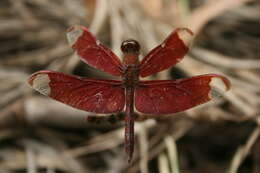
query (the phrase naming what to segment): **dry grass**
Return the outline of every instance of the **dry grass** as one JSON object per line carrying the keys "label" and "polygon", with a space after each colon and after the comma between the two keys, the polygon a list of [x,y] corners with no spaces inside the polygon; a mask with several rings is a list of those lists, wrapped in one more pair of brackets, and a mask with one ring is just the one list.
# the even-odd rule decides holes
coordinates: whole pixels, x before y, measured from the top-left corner
{"label": "dry grass", "polygon": [[[221,0],[217,1],[181,0],[166,1],[162,0],[152,0],[148,3],[144,0],[73,0],[48,0],[44,1],[36,0],[1,0],[0,5],[0,96],[0,142],[0,172],[27,172],[31,173],[44,172],[65,172],[72,173],[101,172],[114,173],[118,172],[141,173],[155,172],[166,173],[188,173],[203,172],[218,173],[222,172],[233,173],[260,173],[259,158],[260,152],[259,128],[260,94],[260,48],[260,2],[252,0]],[[158,119],[149,119],[136,124],[136,147],[133,162],[128,166],[123,148],[123,124],[93,124],[85,122],[85,118],[89,113],[78,111],[51,100],[32,91],[25,83],[27,77],[33,72],[43,69],[50,69],[84,76],[105,77],[110,77],[89,67],[81,62],[74,56],[65,39],[65,30],[73,24],[82,24],[87,26],[103,43],[112,48],[114,52],[120,55],[120,45],[123,40],[129,38],[137,39],[141,43],[143,54],[145,54],[164,39],[175,27],[185,26],[191,28],[196,34],[196,39],[192,40],[193,46],[189,54],[174,68],[151,77],[153,79],[175,78],[215,72],[227,76],[232,82],[232,90],[222,98],[216,101],[185,112]]]}

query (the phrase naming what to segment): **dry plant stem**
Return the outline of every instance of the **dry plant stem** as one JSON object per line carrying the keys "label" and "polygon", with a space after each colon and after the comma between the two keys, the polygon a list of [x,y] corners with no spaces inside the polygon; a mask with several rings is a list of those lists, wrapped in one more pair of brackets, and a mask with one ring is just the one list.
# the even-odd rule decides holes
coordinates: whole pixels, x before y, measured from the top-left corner
{"label": "dry plant stem", "polygon": [[[40,8],[43,12],[48,14],[49,15],[45,17],[48,17],[53,18],[60,19],[64,20],[64,16],[66,16],[67,20],[66,21],[71,19],[71,15],[72,15],[69,11],[58,3],[54,2],[56,1],[44,0],[46,1],[31,0],[34,5],[37,6],[42,7]],[[52,8],[49,7],[51,6]]]}
{"label": "dry plant stem", "polygon": [[169,168],[169,165],[166,154],[163,152],[159,155],[158,162],[159,168],[159,172],[162,173],[169,173],[171,172]]}
{"label": "dry plant stem", "polygon": [[51,167],[47,167],[46,169],[46,173],[55,173],[55,169]]}
{"label": "dry plant stem", "polygon": [[199,119],[206,120],[213,122],[217,122],[225,120],[230,121],[239,122],[244,121],[250,119],[243,116],[238,116],[230,113],[218,107],[214,106],[214,107],[209,106],[205,106],[205,109],[201,108],[201,110],[195,111],[195,114],[192,110],[192,114],[190,111],[186,113],[189,115],[189,116],[195,119]]}
{"label": "dry plant stem", "polygon": [[231,0],[220,0],[218,1],[209,1],[202,6],[200,7],[195,10],[187,21],[187,22],[186,26],[191,29],[194,33],[199,33],[200,31],[206,23],[216,17],[224,13],[225,11],[233,9],[248,2],[253,1],[254,0],[235,0],[237,1]]}
{"label": "dry plant stem", "polygon": [[[78,173],[87,173],[88,171],[80,165],[77,162],[74,158],[69,157],[65,157],[65,156],[60,154],[60,151],[58,151],[57,147],[53,147],[49,145],[44,144],[34,140],[28,139],[24,139],[17,142],[22,144],[25,148],[30,148],[31,152],[33,152],[34,156],[34,159],[30,155],[30,159],[33,159],[33,163],[42,168],[48,168],[48,167],[56,169],[67,172]],[[3,149],[1,153],[1,158],[2,156],[3,160],[0,164],[0,169],[2,170],[6,169],[7,170],[22,170],[27,168],[28,163],[26,159],[25,158],[29,155],[26,156],[26,153],[16,149],[13,149],[11,153],[10,153],[9,149]],[[30,168],[30,170],[34,169],[35,168]],[[62,142],[64,141],[59,141]]]}
{"label": "dry plant stem", "polygon": [[233,91],[234,93],[247,102],[251,105],[256,109],[260,102],[260,96],[253,92],[248,91],[248,89],[244,88],[234,88]]}
{"label": "dry plant stem", "polygon": [[[89,113],[75,109],[47,98],[39,97],[35,96],[35,97],[20,98],[15,101],[11,104],[4,108],[0,114],[0,128],[12,126],[16,124],[27,124],[38,125],[36,124],[45,125],[50,125],[62,127],[79,128],[85,128],[87,124],[86,118]],[[28,91],[27,89],[24,91]],[[38,106],[43,105],[45,106]],[[102,125],[99,126],[102,127]]]}
{"label": "dry plant stem", "polygon": [[33,15],[30,10],[28,10],[25,6],[23,1],[18,1],[13,0],[9,1],[11,2],[14,8],[19,14],[19,16],[23,19],[21,20],[25,21],[25,24],[30,27],[34,27],[39,26],[39,22],[37,21]]}
{"label": "dry plant stem", "polygon": [[[173,132],[172,136],[176,141],[187,133],[189,129],[193,127],[193,122],[189,121],[183,121],[183,124],[180,125],[181,128],[175,128],[177,129]],[[148,159],[149,161],[161,154],[162,152],[166,147],[165,143],[159,143],[158,145],[153,147],[149,149],[149,157]],[[139,165],[135,163],[132,167],[129,168],[128,172],[131,173],[135,173],[139,171]],[[166,134],[167,134],[167,132],[163,133]]]}
{"label": "dry plant stem", "polygon": [[25,146],[26,150],[25,148],[26,152],[27,160],[27,169],[28,173],[37,173],[37,165],[34,151],[29,146]]}
{"label": "dry plant stem", "polygon": [[251,82],[239,79],[239,78],[230,77],[231,81],[232,81],[232,85],[233,85],[237,86],[241,88],[246,88],[250,91],[255,93],[259,93],[260,92],[260,88],[256,85]]}
{"label": "dry plant stem", "polygon": [[139,127],[140,129],[138,137],[139,138],[140,150],[140,172],[143,173],[148,173],[148,146],[149,146],[147,134],[147,129],[143,126],[141,125],[143,124],[137,124],[142,127]]}
{"label": "dry plant stem", "polygon": [[137,24],[138,25],[137,21],[139,21],[138,18],[139,16],[140,18],[140,12],[135,8],[136,6],[134,5],[134,1],[132,1],[124,0],[122,4],[122,9],[124,9],[123,12],[124,12],[126,25],[132,29],[130,30],[136,29]]}
{"label": "dry plant stem", "polygon": [[[125,20],[122,19],[122,22],[124,22],[123,29],[125,35],[124,39],[135,39],[138,41],[142,41],[139,35],[140,35],[140,31],[142,28],[139,23],[138,23],[141,16],[140,12],[138,11],[136,6],[135,5],[134,1],[129,1],[125,0],[122,5],[121,8],[122,8],[121,11],[123,12]],[[143,50],[145,48],[141,46],[141,50]],[[146,19],[144,19],[143,22],[144,24],[146,21]]]}
{"label": "dry plant stem", "polygon": [[63,57],[65,58],[61,58],[53,60],[46,68],[46,69],[50,69],[56,71],[65,72],[65,73],[69,71],[69,66],[72,60],[68,59],[68,57]]}
{"label": "dry plant stem", "polygon": [[[24,109],[26,117],[25,117],[28,123],[35,124],[45,124],[59,126],[79,128],[84,127],[86,126],[86,122],[85,119],[88,114],[89,113],[83,111],[77,110],[68,106],[65,105],[49,99],[50,98],[36,97],[30,97],[25,100],[24,105]],[[43,106],[38,106],[40,105],[45,105]]]}
{"label": "dry plant stem", "polygon": [[[1,63],[2,63],[2,65],[11,65],[27,66],[32,64],[37,65],[44,65],[53,60],[57,58],[62,58],[71,54],[71,50],[69,49],[67,44],[60,44],[56,47],[54,47],[50,49],[46,49],[44,48],[40,50],[33,51],[29,53],[24,54],[15,56],[10,59],[3,60]],[[37,58],[35,58],[35,55],[37,55]]]}
{"label": "dry plant stem", "polygon": [[3,107],[16,100],[25,94],[24,90],[25,91],[27,91],[27,88],[23,85],[18,85],[18,87],[8,91],[9,92],[3,93],[2,94],[2,99],[0,101],[0,108]]}
{"label": "dry plant stem", "polygon": [[24,133],[20,131],[22,130],[8,128],[4,129],[1,128],[0,136],[0,140],[3,141],[7,139],[12,139],[18,136],[20,136]]}
{"label": "dry plant stem", "polygon": [[255,110],[253,106],[248,104],[248,103],[244,101],[240,98],[234,93],[229,92],[229,93],[224,96],[227,99],[237,108],[243,113],[246,115],[244,116],[250,117],[254,116],[257,110]]}
{"label": "dry plant stem", "polygon": [[150,0],[148,4],[146,0],[137,0],[138,2],[141,6],[145,12],[146,13],[153,18],[155,18],[156,19],[161,17],[163,8],[162,9],[163,4],[162,0]]}
{"label": "dry plant stem", "polygon": [[[72,149],[67,151],[68,152],[72,155],[72,156],[77,157],[91,153],[99,152],[105,150],[113,148],[123,143],[124,139],[124,128],[121,128],[116,130],[100,135],[89,140],[88,144],[85,146]],[[156,125],[154,120],[148,120],[143,123],[142,123],[145,127],[146,128],[150,128]],[[140,126],[137,126],[135,130],[136,135],[138,135],[140,132]]]}
{"label": "dry plant stem", "polygon": [[97,0],[86,0],[84,1],[86,10],[88,12],[88,16],[86,17],[86,21],[93,21],[94,14],[96,10],[95,11]]}
{"label": "dry plant stem", "polygon": [[[6,89],[14,88],[13,85],[15,83],[20,83],[24,84],[24,79],[26,79],[27,75],[26,73],[20,70],[16,70],[11,68],[7,68],[1,65],[0,68],[1,69],[0,72],[0,80],[9,83],[6,85],[10,86],[6,88],[6,86],[0,86],[0,90],[7,88]],[[17,87],[16,85],[15,87]]]}
{"label": "dry plant stem", "polygon": [[169,157],[170,164],[171,170],[174,173],[178,173],[180,172],[179,169],[178,155],[176,145],[174,138],[170,136],[166,136],[164,139],[164,140],[166,144]]}
{"label": "dry plant stem", "polygon": [[[159,123],[154,127],[153,128],[157,129],[155,134],[150,138],[149,137],[148,145],[149,143],[148,147],[149,145],[149,151],[159,143],[161,142],[163,137],[162,134],[164,134],[168,132],[170,127],[169,128],[169,124],[163,124]],[[133,158],[132,164],[136,166],[136,167],[140,166],[138,165],[141,155],[140,154]],[[150,155],[148,155],[148,160],[150,160]]]}
{"label": "dry plant stem", "polygon": [[260,67],[260,61],[258,60],[252,60],[236,59],[232,57],[225,56],[215,52],[201,48],[193,48],[191,53],[196,56],[196,58],[215,66],[227,68],[233,68],[241,70],[242,69],[259,69]]}
{"label": "dry plant stem", "polygon": [[110,0],[109,3],[109,11],[111,27],[111,36],[112,46],[111,46],[114,53],[115,53],[120,57],[121,57],[121,53],[120,46],[123,40],[123,36],[122,23],[121,18],[119,13],[119,9],[120,1],[114,0]]}
{"label": "dry plant stem", "polygon": [[[176,129],[172,135],[172,136],[176,141],[187,133],[189,129],[193,127],[193,123],[191,122],[183,122],[182,127],[183,128],[180,128]],[[165,147],[165,143],[161,143],[156,147],[154,147],[150,153],[150,155],[149,159],[151,159],[155,157],[160,151],[161,153],[161,149],[162,149]]]}
{"label": "dry plant stem", "polygon": [[160,143],[163,137],[161,134],[163,134],[169,130],[169,125],[167,124],[165,125],[161,123],[157,123],[159,124],[155,127],[157,129],[156,133],[149,139],[149,148],[151,149],[157,145],[159,143]]}
{"label": "dry plant stem", "polygon": [[0,113],[0,129],[4,129],[8,127],[12,127],[16,125],[23,124],[24,124],[25,120],[24,119],[23,112],[24,114],[23,104],[23,100],[21,99],[19,99],[14,102],[14,103],[9,105],[2,109],[2,111]]}
{"label": "dry plant stem", "polygon": [[228,173],[237,173],[238,170],[240,165],[241,165],[243,161],[249,153],[252,147],[256,141],[259,137],[260,133],[260,128],[259,126],[255,128],[255,129],[251,134],[248,139],[246,144],[243,146],[239,147],[232,160],[231,165],[229,169]]}
{"label": "dry plant stem", "polygon": [[[0,36],[5,38],[6,37],[14,35],[17,35],[17,31],[18,33],[20,32],[24,32],[26,28],[23,24],[23,22],[19,20],[15,19],[11,19],[7,20],[8,19],[1,19],[0,22],[0,34],[1,32]],[[5,33],[7,34],[5,35],[1,35],[1,34]]]}
{"label": "dry plant stem", "polygon": [[235,11],[235,15],[237,14],[238,17],[242,17],[247,19],[250,20],[259,21],[260,12],[258,7],[260,6],[256,4],[256,6],[245,6],[242,8],[240,8]]}
{"label": "dry plant stem", "polygon": [[97,35],[105,22],[106,18],[107,18],[108,10],[108,1],[106,0],[96,0],[96,5],[94,17],[89,28],[91,32],[95,35]]}
{"label": "dry plant stem", "polygon": [[260,85],[260,78],[258,74],[254,71],[246,70],[236,70],[235,73],[243,79],[247,80],[245,81],[250,81],[252,83],[256,85]]}
{"label": "dry plant stem", "polygon": [[[4,154],[1,156],[5,159],[0,163],[0,169],[3,170],[9,170],[26,169],[26,158],[25,160],[26,156],[25,153],[21,151],[13,150],[11,154],[12,158],[12,160],[10,160],[10,155],[9,157]],[[8,150],[3,150],[3,152],[8,152]]]}
{"label": "dry plant stem", "polygon": [[[65,73],[72,73],[73,69],[75,69],[75,67],[79,64],[80,60],[79,62],[79,57],[75,54],[71,55],[68,59],[67,62],[65,62],[63,66],[59,66],[59,65],[58,63],[57,66],[60,68],[57,68],[59,69],[62,68]],[[56,66],[56,65],[55,63],[50,64],[53,66]],[[58,69],[53,67],[51,68],[49,69]]]}
{"label": "dry plant stem", "polygon": [[152,50],[155,47],[159,44],[159,42],[157,38],[155,36],[155,31],[153,27],[153,23],[150,22],[146,20],[142,23],[142,25],[138,27],[139,29],[139,35],[142,36],[142,42],[144,43],[142,48],[144,51],[144,49],[148,51]]}
{"label": "dry plant stem", "polygon": [[177,5],[176,3],[178,10],[179,8],[178,12],[179,10],[179,15],[181,19],[180,23],[177,24],[181,25],[182,24],[181,21],[185,22],[185,20],[186,22],[190,14],[188,13],[190,13],[189,6],[189,2],[190,4],[189,0],[177,0]]}
{"label": "dry plant stem", "polygon": [[[55,167],[63,169],[70,171],[74,173],[80,173],[89,172],[84,168],[82,167],[76,159],[67,154],[61,154],[61,151],[59,151],[58,147],[52,147],[43,143],[40,143],[40,142],[28,139],[26,139],[22,141],[23,145],[24,145],[31,148],[35,153],[40,153],[41,158],[37,157],[36,159],[38,160],[36,160],[40,168],[41,167],[45,167],[48,165],[52,167]],[[61,142],[62,144],[62,141],[58,141]]]}
{"label": "dry plant stem", "polygon": [[[116,147],[124,143],[123,138],[124,129],[122,127],[121,129],[114,131],[113,135],[118,135],[116,136],[110,137],[110,139],[105,138],[104,141],[102,141],[95,143],[88,144],[84,146],[75,148],[64,152],[68,153],[74,157],[79,157],[93,153],[101,152],[102,151],[111,149]],[[102,136],[104,135],[100,135],[98,136]],[[111,131],[110,133],[112,133]]]}
{"label": "dry plant stem", "polygon": [[61,41],[63,37],[61,37],[60,32],[55,29],[51,27],[46,27],[42,29],[38,29],[38,27],[36,32],[28,31],[24,32],[20,39],[22,39],[24,43],[22,44],[32,44],[34,43],[42,45],[43,47],[47,46],[51,46],[56,44],[56,43]]}

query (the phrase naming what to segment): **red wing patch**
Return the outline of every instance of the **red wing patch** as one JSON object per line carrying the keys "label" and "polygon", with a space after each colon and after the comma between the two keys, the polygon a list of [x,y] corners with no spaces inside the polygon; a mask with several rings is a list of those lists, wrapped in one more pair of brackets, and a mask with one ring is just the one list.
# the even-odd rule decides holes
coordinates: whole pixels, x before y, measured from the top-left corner
{"label": "red wing patch", "polygon": [[223,92],[228,90],[230,86],[229,80],[222,76],[214,74],[208,74],[189,78],[176,80],[146,81],[140,82],[139,86],[135,92],[135,106],[138,111],[143,113],[150,114],[167,114],[174,113],[186,110],[195,106],[206,102],[217,96],[218,96],[217,92]]}
{"label": "red wing patch", "polygon": [[100,70],[116,76],[121,76],[123,67],[121,62],[117,56],[110,50],[103,45],[99,43],[96,39],[85,27],[81,26],[74,26],[69,29],[68,30],[67,35],[68,41],[70,45],[76,52],[83,61],[91,66]]}
{"label": "red wing patch", "polygon": [[122,111],[124,107],[125,103],[125,97],[124,88],[121,87],[121,81],[109,80],[102,80],[81,78],[56,72],[50,71],[39,71],[31,76],[28,80],[28,82],[31,86],[33,88],[41,93],[50,97],[56,100],[71,106],[75,108],[95,113],[117,113]]}
{"label": "red wing patch", "polygon": [[166,69],[174,65],[180,61],[188,51],[188,43],[191,39],[193,35],[193,34],[189,29],[183,28],[179,28],[172,32],[168,38],[160,45],[156,47],[147,54],[141,62],[140,67],[140,75],[141,77],[145,77],[161,71]]}

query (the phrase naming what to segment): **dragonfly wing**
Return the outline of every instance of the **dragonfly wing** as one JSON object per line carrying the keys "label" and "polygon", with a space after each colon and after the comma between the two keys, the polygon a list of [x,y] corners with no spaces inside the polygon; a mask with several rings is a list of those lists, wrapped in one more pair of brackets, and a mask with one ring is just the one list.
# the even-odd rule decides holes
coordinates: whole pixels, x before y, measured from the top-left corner
{"label": "dragonfly wing", "polygon": [[156,47],[147,54],[141,62],[140,67],[140,75],[141,77],[145,77],[161,71],[166,69],[174,65],[180,61],[188,51],[188,43],[191,39],[193,35],[193,34],[189,29],[183,28],[178,28],[170,34],[166,40],[163,43]]}
{"label": "dragonfly wing", "polygon": [[146,81],[140,82],[139,86],[136,88],[135,95],[135,106],[138,111],[143,113],[150,114],[167,114],[179,112],[191,108],[195,106],[206,102],[218,95],[217,92],[223,92],[228,90],[230,86],[228,79],[222,76],[214,74],[208,74],[189,78],[176,80]]}
{"label": "dragonfly wing", "polygon": [[121,76],[122,72],[123,66],[121,62],[117,56],[109,49],[107,48],[103,45],[88,31],[86,27],[80,26],[74,26],[70,28],[69,27],[67,34],[67,38],[70,45],[76,52],[83,61],[89,65],[100,70],[116,76]]}
{"label": "dragonfly wing", "polygon": [[28,80],[29,85],[33,88],[41,93],[50,97],[60,102],[64,103],[73,107],[79,109],[90,112],[97,113],[117,113],[122,111],[124,107],[125,103],[125,97],[124,88],[121,87],[121,81],[109,80],[104,80],[90,79],[82,78],[51,71],[40,71],[33,74]]}

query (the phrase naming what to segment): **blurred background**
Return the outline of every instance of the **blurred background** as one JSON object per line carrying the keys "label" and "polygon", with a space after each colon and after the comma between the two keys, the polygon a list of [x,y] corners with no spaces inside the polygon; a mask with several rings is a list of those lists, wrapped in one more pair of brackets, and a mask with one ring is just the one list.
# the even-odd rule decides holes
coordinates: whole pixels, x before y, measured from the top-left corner
{"label": "blurred background", "polygon": [[[260,173],[260,141],[259,137],[260,86],[260,2],[255,0],[77,0],[0,0],[0,173],[7,173],[57,173],[83,173],[92,172],[119,173],[123,172],[134,173],[171,173]],[[31,73],[44,69],[49,69],[76,75],[97,78],[111,78],[111,76],[96,70],[83,63],[74,55],[72,50],[67,43],[65,34],[68,27],[75,24],[80,24],[88,27],[93,34],[103,43],[120,56],[120,43],[127,38],[133,38],[139,41],[142,47],[142,56],[163,41],[166,36],[177,27],[189,27],[196,35],[190,52],[179,64],[148,79],[173,79],[209,73],[218,73],[226,76],[232,81],[232,88],[228,93],[218,100],[185,112],[136,123],[136,141],[134,157],[132,162],[128,165],[123,146],[124,138],[124,123],[109,124],[105,122],[90,123],[85,120],[89,113],[76,110],[41,95],[27,86],[26,80]]]}

